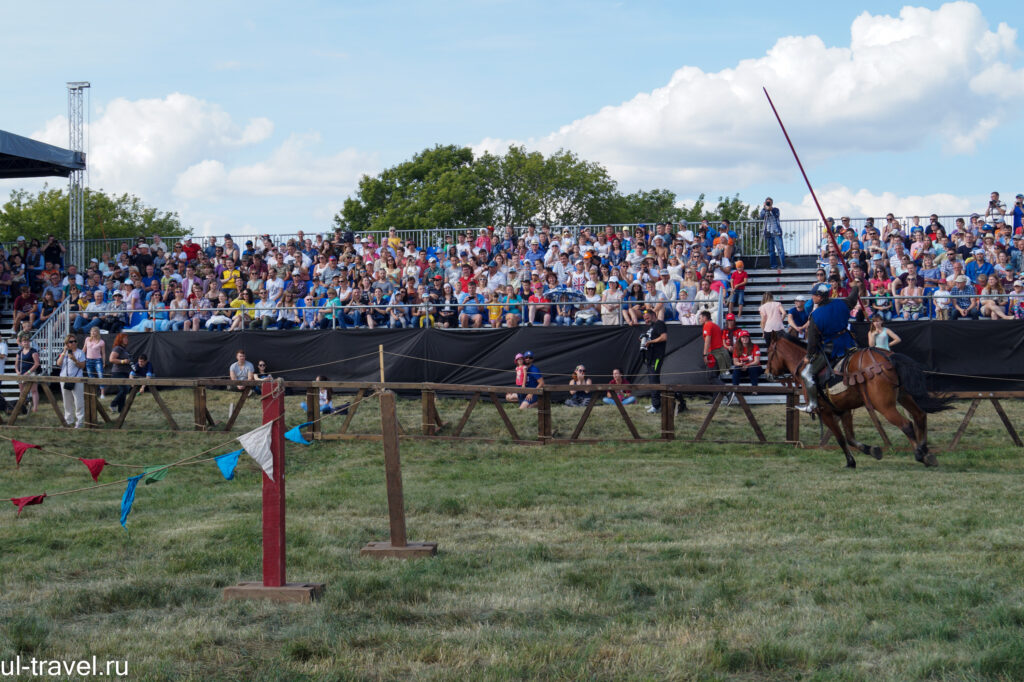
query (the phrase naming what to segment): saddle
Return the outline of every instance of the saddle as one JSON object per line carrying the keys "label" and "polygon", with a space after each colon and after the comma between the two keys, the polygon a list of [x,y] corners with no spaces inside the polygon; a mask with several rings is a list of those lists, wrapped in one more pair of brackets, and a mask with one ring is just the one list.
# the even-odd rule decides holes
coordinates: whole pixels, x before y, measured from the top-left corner
{"label": "saddle", "polygon": [[[830,396],[835,396],[844,392],[847,388],[867,383],[874,377],[882,374],[887,370],[894,368],[888,355],[875,349],[860,349],[854,348],[838,360],[833,367],[826,363],[824,368],[817,375],[820,387]],[[862,363],[860,368],[855,371],[848,371],[848,366],[852,357],[865,354],[870,358],[870,362]]]}

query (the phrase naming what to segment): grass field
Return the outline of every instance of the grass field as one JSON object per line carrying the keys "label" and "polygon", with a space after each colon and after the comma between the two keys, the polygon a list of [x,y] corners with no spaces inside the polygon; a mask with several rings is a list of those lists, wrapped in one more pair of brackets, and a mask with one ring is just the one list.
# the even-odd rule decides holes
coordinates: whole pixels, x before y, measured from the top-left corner
{"label": "grass field", "polygon": [[[1021,451],[1009,446],[991,406],[982,407],[959,452],[940,451],[940,468],[926,471],[890,428],[897,449],[880,462],[861,455],[857,471],[846,470],[838,450],[658,442],[540,447],[402,441],[402,456],[410,539],[439,542],[438,558],[408,562],[359,558],[361,545],[388,537],[381,444],[363,441],[288,446],[289,579],[327,582],[326,597],[312,606],[221,601],[223,586],[260,577],[259,475],[254,464],[244,457],[235,481],[223,481],[213,462],[173,469],[163,482],[139,488],[126,533],[117,522],[123,485],[47,500],[15,517],[12,505],[0,517],[0,661],[19,655],[51,659],[129,659],[129,680],[514,679],[811,679],[815,680],[1024,679],[1024,481]],[[42,410],[6,435],[86,457],[138,464],[163,464],[227,441],[226,434],[161,431],[149,397],[144,397],[126,432],[74,432],[49,429],[55,419]],[[0,467],[0,498],[90,485],[84,465],[31,449],[17,471],[9,453]],[[626,433],[612,408],[597,408],[584,437],[620,437]],[[748,437],[742,412],[729,408],[713,426],[708,438]],[[501,438],[504,430],[491,407],[480,407],[467,432]],[[965,404],[932,419],[933,444],[947,445]],[[782,407],[755,407],[769,438],[782,436]],[[168,395],[183,424],[192,423],[190,395]],[[565,435],[581,411],[558,407],[553,421]],[[706,408],[698,405],[681,420],[680,433],[693,433]],[[227,415],[227,395],[211,393],[211,410],[219,421]],[[402,403],[402,423],[419,424],[419,403]],[[258,409],[249,403],[236,434],[259,423]],[[632,411],[648,436],[659,426],[637,406]],[[524,432],[535,434],[536,414],[513,415]],[[370,402],[355,425],[368,431],[377,413]],[[463,402],[443,403],[443,416],[458,418]],[[122,479],[124,470],[106,469],[100,482]],[[290,425],[299,421],[297,399],[289,398]],[[1024,407],[1005,402],[1012,418],[1019,423]],[[805,439],[816,440],[817,426],[803,421]],[[861,425],[864,440],[879,440]]]}

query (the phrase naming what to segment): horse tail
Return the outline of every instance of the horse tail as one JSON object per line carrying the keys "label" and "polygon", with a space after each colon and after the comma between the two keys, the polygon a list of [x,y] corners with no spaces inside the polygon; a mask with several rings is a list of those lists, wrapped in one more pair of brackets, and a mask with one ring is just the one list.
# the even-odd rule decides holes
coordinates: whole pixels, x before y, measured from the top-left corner
{"label": "horse tail", "polygon": [[914,359],[906,355],[894,352],[890,354],[890,360],[897,372],[900,382],[900,388],[910,395],[921,409],[928,413],[934,413],[946,410],[952,409],[951,397],[932,397],[928,392],[924,372],[924,367]]}

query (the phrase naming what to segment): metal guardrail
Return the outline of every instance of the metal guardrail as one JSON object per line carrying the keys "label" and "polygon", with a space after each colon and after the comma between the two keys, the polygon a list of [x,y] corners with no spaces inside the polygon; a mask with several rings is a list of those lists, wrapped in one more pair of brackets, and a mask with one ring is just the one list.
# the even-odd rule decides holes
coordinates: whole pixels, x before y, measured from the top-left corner
{"label": "metal guardrail", "polygon": [[70,328],[69,318],[71,301],[67,296],[54,311],[52,315],[36,329],[32,336],[32,346],[39,350],[40,355],[41,371],[48,372],[52,370],[57,356],[64,346],[64,341]]}
{"label": "metal guardrail", "polygon": [[[787,255],[818,255],[823,226],[819,219],[782,219],[781,223],[783,231],[784,245]],[[438,227],[429,229],[407,230],[396,230],[396,236],[404,242],[412,241],[418,247],[442,247],[447,237],[455,244],[458,234],[467,235],[471,244],[479,234],[480,228],[454,228]],[[740,253],[749,256],[768,255],[762,231],[762,220],[734,220],[731,228],[737,233]],[[124,243],[134,246],[136,239],[109,238],[83,240],[84,259],[87,263],[93,258],[101,259],[106,252],[115,257]],[[246,240],[257,241],[267,234],[276,245],[297,238],[297,231],[254,234],[231,234],[234,243],[243,251]],[[568,229],[575,235],[583,228],[596,232],[603,231],[609,224],[579,224],[575,225],[551,225],[552,233]],[[939,216],[939,221],[949,232],[958,217],[969,221],[969,214]],[[652,227],[658,221],[610,224],[612,228],[627,228],[634,231],[640,227]],[[359,236],[373,235],[375,243],[379,245],[390,233],[385,230],[358,231]],[[304,232],[304,237],[314,239],[318,234],[326,236],[337,231],[333,229]],[[859,231],[866,223],[867,217],[851,218],[850,225]],[[204,248],[210,235],[191,235]],[[911,216],[896,218],[907,230],[911,225]],[[160,237],[170,247],[183,237]],[[527,226],[514,226],[516,234],[527,233]],[[17,242],[3,242],[2,246],[8,252]],[[884,218],[874,218],[880,230],[884,225]],[[494,231],[499,238],[503,235],[502,227]],[[224,234],[217,237],[219,243],[223,244]],[[927,215],[922,222],[927,226]],[[698,223],[691,223],[692,230]]]}

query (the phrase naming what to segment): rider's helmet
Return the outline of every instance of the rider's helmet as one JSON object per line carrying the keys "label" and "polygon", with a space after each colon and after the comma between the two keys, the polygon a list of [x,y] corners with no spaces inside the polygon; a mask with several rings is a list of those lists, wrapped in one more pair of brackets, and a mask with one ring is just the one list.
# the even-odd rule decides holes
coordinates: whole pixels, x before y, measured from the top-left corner
{"label": "rider's helmet", "polygon": [[534,356],[532,351],[528,350],[522,354],[523,359],[528,358],[532,359]]}
{"label": "rider's helmet", "polygon": [[831,292],[831,288],[829,284],[823,282],[819,282],[812,286],[810,293],[811,296],[820,296],[826,299],[830,297]]}

